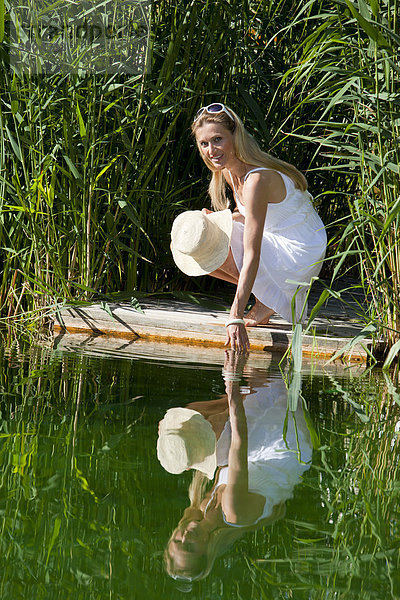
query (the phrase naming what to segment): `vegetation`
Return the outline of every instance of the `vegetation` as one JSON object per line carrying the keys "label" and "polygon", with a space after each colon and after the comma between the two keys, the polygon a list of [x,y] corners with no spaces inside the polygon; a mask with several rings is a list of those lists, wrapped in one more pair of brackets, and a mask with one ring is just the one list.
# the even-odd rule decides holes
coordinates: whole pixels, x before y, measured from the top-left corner
{"label": "vegetation", "polygon": [[173,217],[184,208],[200,208],[206,201],[207,176],[188,133],[192,116],[199,106],[217,97],[233,107],[266,149],[295,164],[306,173],[321,216],[329,226],[330,247],[323,275],[332,281],[349,270],[371,300],[362,318],[393,346],[399,339],[398,309],[400,294],[397,229],[399,216],[399,104],[394,92],[399,88],[398,49],[398,0],[336,0],[260,1],[161,0],[152,6],[152,35],[149,55],[150,69],[144,76],[100,73],[33,75],[9,65],[10,4],[0,0],[0,312],[3,318],[27,314],[43,314],[43,308],[98,297],[104,298],[176,290],[210,291],[210,283],[203,278],[189,281],[176,271],[169,250],[169,233]]}
{"label": "vegetation", "polygon": [[346,380],[327,374],[304,380],[302,393],[307,400],[320,442],[320,451],[316,453],[312,468],[305,478],[308,501],[301,516],[288,512],[282,527],[280,542],[286,549],[283,557],[279,548],[273,547],[265,559],[249,560],[254,582],[261,576],[265,595],[259,597],[309,599],[323,599],[345,598],[351,600],[364,597],[370,600],[381,597],[397,598],[400,590],[399,565],[399,537],[395,530],[399,513],[398,462],[387,459],[391,452],[397,453],[399,445],[398,427],[399,397],[389,379],[383,380],[378,371],[366,371],[362,376]]}

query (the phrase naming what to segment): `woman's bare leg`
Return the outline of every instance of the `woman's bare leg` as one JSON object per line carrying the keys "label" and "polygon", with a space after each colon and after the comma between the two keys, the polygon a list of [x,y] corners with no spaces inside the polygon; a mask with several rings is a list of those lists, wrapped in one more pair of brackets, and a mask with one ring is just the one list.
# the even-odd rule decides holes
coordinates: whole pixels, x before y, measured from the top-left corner
{"label": "woman's bare leg", "polygon": [[[261,303],[257,298],[256,303],[247,314],[245,318],[245,323],[246,327],[253,327],[259,325],[266,325],[269,321],[270,318],[275,312],[270,308]],[[231,249],[230,250],[226,261],[221,267],[210,274],[212,276],[225,281],[235,284],[237,284],[240,275],[233,257]]]}
{"label": "woman's bare leg", "polygon": [[237,279],[234,278],[226,273],[225,273],[220,269],[217,270],[211,273],[209,273],[210,276],[226,281],[230,283],[237,284]]}
{"label": "woman's bare leg", "polygon": [[232,253],[230,248],[228,256],[226,260],[223,265],[216,270],[208,274],[214,277],[227,281],[234,284],[238,283],[239,276],[239,272],[236,266]]}

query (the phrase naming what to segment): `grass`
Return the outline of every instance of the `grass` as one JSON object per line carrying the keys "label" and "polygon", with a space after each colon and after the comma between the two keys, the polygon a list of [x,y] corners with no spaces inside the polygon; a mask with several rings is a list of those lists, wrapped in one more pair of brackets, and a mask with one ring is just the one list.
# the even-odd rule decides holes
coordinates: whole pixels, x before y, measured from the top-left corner
{"label": "grass", "polygon": [[[378,335],[384,338],[388,347],[393,347],[400,337],[398,262],[399,253],[398,226],[400,193],[399,180],[399,134],[400,114],[395,91],[399,85],[399,74],[396,64],[398,42],[398,7],[396,2],[384,2],[377,11],[377,4],[360,1],[357,5],[347,2],[331,2],[329,10],[319,15],[318,27],[305,38],[300,61],[286,74],[293,86],[294,112],[301,111],[304,104],[314,106],[315,114],[312,122],[301,126],[292,135],[315,145],[317,153],[325,157],[328,163],[325,168],[341,172],[351,183],[349,195],[344,188],[337,192],[346,194],[349,213],[336,244],[334,278],[351,266],[359,278],[368,299],[368,309],[363,316],[365,325],[375,325]],[[300,84],[303,90],[299,99],[294,96]],[[305,24],[307,20],[300,10],[299,17]],[[309,4],[319,6],[316,1]]]}

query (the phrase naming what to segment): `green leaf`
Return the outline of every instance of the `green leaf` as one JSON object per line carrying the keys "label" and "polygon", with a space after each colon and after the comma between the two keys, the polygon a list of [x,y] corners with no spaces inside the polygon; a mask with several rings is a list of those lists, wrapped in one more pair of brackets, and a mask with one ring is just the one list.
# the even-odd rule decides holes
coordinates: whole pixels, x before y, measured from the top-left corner
{"label": "green leaf", "polygon": [[288,408],[291,412],[295,412],[297,410],[298,402],[300,396],[302,381],[301,373],[295,371],[292,375],[288,390]]}
{"label": "green leaf", "polygon": [[302,325],[296,323],[292,340],[292,350],[293,370],[300,373],[302,365]]}
{"label": "green leaf", "polygon": [[104,301],[103,300],[100,304],[101,309],[103,309],[114,321],[116,320],[114,316],[108,303]]}
{"label": "green leaf", "polygon": [[118,200],[118,203],[120,207],[125,213],[132,222],[142,231],[142,227],[135,207],[129,204],[124,200]]}
{"label": "green leaf", "polygon": [[52,535],[50,541],[47,555],[46,564],[47,565],[49,561],[50,554],[55,543],[59,535],[61,524],[61,518],[56,516]]}
{"label": "green leaf", "polygon": [[88,574],[81,571],[78,568],[74,570],[71,569],[71,571],[74,575],[79,585],[85,586],[89,586],[92,581],[92,576]]}
{"label": "green leaf", "polygon": [[81,176],[69,157],[65,154],[63,154],[64,159],[68,166],[71,172],[74,176],[77,179],[81,179]]}
{"label": "green leaf", "polygon": [[386,385],[388,389],[389,393],[395,402],[399,405],[400,405],[400,395],[393,383],[388,375],[386,371],[383,372],[383,373]]}
{"label": "green leaf", "polygon": [[5,18],[5,5],[4,0],[0,0],[0,43],[2,43],[4,38],[4,34],[5,26],[4,28]]}
{"label": "green leaf", "polygon": [[14,70],[14,73],[11,85],[11,110],[13,115],[16,115],[18,111],[19,105],[16,94],[17,92],[17,84],[16,73]]}
{"label": "green leaf", "polygon": [[76,106],[76,110],[78,118],[80,134],[83,140],[87,135],[86,129],[81,113],[78,102],[77,102]]}
{"label": "green leaf", "polygon": [[370,4],[373,15],[376,17],[379,15],[379,1],[377,0],[368,0],[369,4]]}
{"label": "green leaf", "polygon": [[387,371],[391,365],[393,361],[399,352],[400,350],[400,340],[399,340],[391,347],[389,352],[384,363],[383,368],[382,366],[383,371]]}
{"label": "green leaf", "polygon": [[145,314],[138,301],[133,295],[130,299],[130,303],[133,308],[137,311],[144,315]]}
{"label": "green leaf", "polygon": [[332,376],[328,375],[329,378],[338,392],[340,393],[344,400],[348,402],[352,407],[354,411],[360,419],[361,421],[365,422],[369,422],[369,417],[364,410],[362,406],[353,399],[348,391],[344,389],[338,381]]}
{"label": "green leaf", "polygon": [[351,351],[357,343],[362,343],[370,335],[375,334],[378,328],[372,323],[362,329],[360,333],[353,338],[339,350],[328,360],[326,364],[328,364],[344,354]]}
{"label": "green leaf", "polygon": [[303,401],[303,413],[307,427],[308,430],[310,434],[312,444],[314,449],[317,450],[320,448],[321,444],[320,439],[316,430],[314,426],[314,424],[307,408],[306,403],[307,402]]}
{"label": "green leaf", "polygon": [[17,158],[21,163],[22,161],[22,157],[19,145],[18,145],[10,131],[7,125],[5,123],[5,128],[7,132],[8,137],[13,150]]}
{"label": "green leaf", "polygon": [[119,240],[119,238],[109,233],[108,236],[110,240],[112,240],[114,244],[125,250],[130,254],[139,258],[149,263],[152,263],[152,261],[148,259],[125,244]]}
{"label": "green leaf", "polygon": [[76,282],[72,282],[72,284],[73,286],[85,291],[92,293],[97,293],[97,290],[89,286],[86,286],[82,284]]}
{"label": "green leaf", "polygon": [[321,294],[317,302],[313,307],[310,313],[310,315],[308,321],[308,325],[310,325],[318,313],[321,307],[325,302],[330,295],[330,293],[328,289],[324,289]]}
{"label": "green leaf", "polygon": [[119,157],[120,159],[120,155],[119,154],[113,158],[110,163],[105,166],[98,174],[95,179],[95,185],[101,177],[112,165]]}
{"label": "green leaf", "polygon": [[349,0],[345,0],[346,3],[353,16],[357,21],[361,27],[367,34],[378,46],[390,48],[390,45],[385,38],[376,27],[375,27],[358,12],[353,3]]}

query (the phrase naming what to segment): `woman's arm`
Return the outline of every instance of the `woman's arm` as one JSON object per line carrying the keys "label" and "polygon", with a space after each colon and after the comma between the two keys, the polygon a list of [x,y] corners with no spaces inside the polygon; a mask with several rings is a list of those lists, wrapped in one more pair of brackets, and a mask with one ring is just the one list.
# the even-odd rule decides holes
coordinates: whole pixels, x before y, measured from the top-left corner
{"label": "woman's arm", "polygon": [[231,441],[228,462],[228,480],[221,499],[222,509],[228,522],[235,524],[245,524],[252,523],[261,515],[265,502],[265,498],[248,490],[248,444],[247,423],[243,403],[243,396],[239,393],[239,382],[226,382],[229,402],[229,414],[231,429]]}
{"label": "woman's arm", "polygon": [[230,318],[243,318],[244,312],[246,306],[252,289],[259,265],[262,238],[268,203],[265,183],[259,175],[258,180],[250,183],[249,186],[243,188],[243,202],[245,203],[246,211],[243,242],[244,248],[243,266],[239,278],[235,297],[231,309]]}
{"label": "woman's arm", "polygon": [[[268,204],[280,202],[285,197],[284,186],[281,176],[273,171],[253,173],[243,186],[242,198],[246,211],[243,242],[244,248],[243,266],[238,281],[235,297],[231,307],[230,318],[242,318],[254,284],[259,264],[264,225],[267,212]],[[232,343],[232,335],[236,340],[236,350],[246,350],[249,346],[247,333],[244,325],[232,325],[227,328],[228,338],[227,343]]]}

